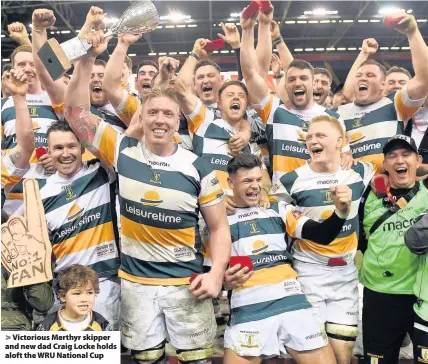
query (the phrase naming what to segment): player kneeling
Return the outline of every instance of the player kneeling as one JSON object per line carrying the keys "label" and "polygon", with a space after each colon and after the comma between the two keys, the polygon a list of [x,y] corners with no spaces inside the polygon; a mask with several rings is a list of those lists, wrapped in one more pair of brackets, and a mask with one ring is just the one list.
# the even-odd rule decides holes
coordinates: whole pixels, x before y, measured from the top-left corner
{"label": "player kneeling", "polygon": [[95,295],[99,293],[98,275],[94,270],[82,265],[74,264],[59,273],[59,288],[57,292],[59,299],[65,305],[56,312],[49,314],[41,324],[37,328],[38,331],[113,331],[112,327],[106,319],[101,315],[93,310]]}
{"label": "player kneeling", "polygon": [[237,209],[233,215],[228,216],[232,240],[232,257],[240,256],[241,261],[253,266],[253,270],[240,264],[232,266],[226,271],[225,280],[227,287],[233,290],[230,302],[231,310],[231,320],[225,332],[225,364],[258,363],[263,359],[279,355],[286,352],[290,353],[298,363],[321,364],[336,363],[322,324],[317,319],[314,309],[308,301],[297,280],[297,274],[291,266],[292,258],[288,252],[286,240],[287,236],[297,239],[308,239],[327,246],[340,232],[350,210],[352,192],[348,186],[337,186],[330,189],[336,208],[335,213],[321,223],[303,216],[295,207],[284,202],[272,203],[270,209],[259,208],[259,200],[262,187],[262,173],[260,160],[255,155],[241,154],[231,159],[228,165],[229,184],[234,193]]}

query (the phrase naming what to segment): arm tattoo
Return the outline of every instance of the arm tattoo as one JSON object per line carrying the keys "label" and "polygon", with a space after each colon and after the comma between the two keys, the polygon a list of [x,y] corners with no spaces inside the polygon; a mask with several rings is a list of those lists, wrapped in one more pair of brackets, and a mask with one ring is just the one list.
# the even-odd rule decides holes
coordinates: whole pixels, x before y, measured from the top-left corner
{"label": "arm tattoo", "polygon": [[100,122],[100,118],[95,115],[91,113],[89,105],[83,105],[75,107],[71,106],[66,109],[65,113],[65,117],[71,127],[81,141],[85,147],[90,147],[94,139],[98,126]]}
{"label": "arm tattoo", "polygon": [[17,151],[16,152],[11,154],[10,159],[15,166],[16,168],[17,166],[17,165],[22,156],[21,152]]}

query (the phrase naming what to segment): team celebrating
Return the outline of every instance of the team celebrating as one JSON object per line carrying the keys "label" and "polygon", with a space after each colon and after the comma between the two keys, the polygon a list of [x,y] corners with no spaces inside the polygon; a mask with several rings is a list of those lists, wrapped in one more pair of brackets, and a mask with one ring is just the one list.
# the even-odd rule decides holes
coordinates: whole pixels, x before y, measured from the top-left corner
{"label": "team celebrating", "polygon": [[[32,14],[31,41],[23,23],[9,24],[10,37],[19,43],[2,72],[2,225],[11,215],[24,215],[25,178],[34,178],[38,183],[53,255],[53,281],[16,288],[7,288],[8,273],[2,264],[2,330],[82,331],[120,330],[123,350],[129,350],[134,363],[167,363],[166,343],[174,347],[179,363],[198,364],[211,363],[217,331],[218,297],[227,292],[229,314],[224,336],[224,360],[226,364],[254,363],[288,354],[299,364],[351,364],[357,338],[362,335],[364,364],[397,364],[401,345],[407,334],[412,339],[414,363],[428,363],[428,49],[414,16],[403,12],[392,14],[393,28],[408,39],[414,75],[400,66],[387,69],[371,57],[380,48],[374,38],[365,39],[345,81],[331,93],[332,77],[329,71],[293,57],[281,35],[270,2],[250,16],[243,10],[240,20],[241,33],[234,23],[221,24],[220,38],[235,51],[238,79],[224,82],[220,66],[210,59],[209,39],[198,38],[184,63],[167,56],[138,65],[135,85],[131,85],[132,63],[127,51],[143,34],[120,33],[112,55],[105,57],[111,36],[104,36],[104,10],[92,5],[78,35],[93,47],[73,64],[73,72],[53,81],[38,54],[48,39],[47,31],[56,21],[53,10],[37,9]],[[2,250],[8,262],[17,254],[10,222],[2,227]],[[275,90],[265,81],[270,69],[274,74]]]}

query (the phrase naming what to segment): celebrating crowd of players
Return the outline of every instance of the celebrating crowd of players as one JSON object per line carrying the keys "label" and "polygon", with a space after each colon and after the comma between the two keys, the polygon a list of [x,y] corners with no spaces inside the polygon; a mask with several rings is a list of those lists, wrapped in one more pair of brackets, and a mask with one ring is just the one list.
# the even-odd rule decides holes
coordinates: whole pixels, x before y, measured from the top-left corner
{"label": "celebrating crowd of players", "polygon": [[[6,288],[7,272],[2,268],[2,329],[28,329],[29,311],[39,330],[121,330],[123,343],[137,363],[164,363],[166,340],[172,344],[181,363],[210,363],[216,331],[213,301],[222,289],[229,291],[230,318],[224,336],[224,363],[253,363],[288,352],[298,363],[350,363],[358,331],[359,309],[363,312],[363,340],[365,363],[397,363],[401,343],[407,333],[412,337],[415,363],[428,363],[428,246],[426,214],[428,161],[428,50],[413,16],[399,12],[396,30],[408,37],[415,77],[400,66],[388,70],[369,57],[379,49],[375,39],[365,39],[345,82],[330,93],[332,78],[328,71],[292,57],[273,18],[273,7],[250,18],[241,17],[241,35],[234,24],[223,24],[221,37],[236,53],[239,80],[222,82],[221,70],[205,50],[208,39],[198,39],[184,64],[170,57],[160,57],[157,63],[146,61],[138,65],[135,90],[127,83],[133,67],[127,49],[143,35],[121,34],[112,55],[102,60],[111,37],[103,38],[103,10],[92,6],[79,35],[93,45],[88,54],[74,63],[73,75],[53,81],[36,53],[47,40],[47,29],[55,23],[54,12],[42,8],[33,12],[31,43],[23,24],[9,24],[10,36],[21,44],[11,55],[11,67],[2,73],[2,215],[22,214],[23,179],[32,177],[38,181],[53,252],[55,285],[33,285],[18,292]],[[271,67],[276,81],[276,92],[269,89],[264,79]],[[365,253],[360,271],[354,262],[357,249]],[[364,285],[363,308],[359,308],[358,282]],[[253,38],[257,21],[257,48]],[[230,257],[236,257],[238,264],[229,264]]]}

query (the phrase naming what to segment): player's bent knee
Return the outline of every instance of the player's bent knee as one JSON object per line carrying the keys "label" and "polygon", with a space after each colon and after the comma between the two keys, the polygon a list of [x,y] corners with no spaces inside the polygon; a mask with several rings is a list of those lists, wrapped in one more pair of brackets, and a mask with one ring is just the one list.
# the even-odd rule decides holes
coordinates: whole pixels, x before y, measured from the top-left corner
{"label": "player's bent knee", "polygon": [[179,363],[184,364],[202,364],[209,363],[213,354],[213,350],[211,346],[206,348],[201,348],[189,350],[177,350],[177,356]]}
{"label": "player's bent knee", "polygon": [[138,364],[155,364],[162,363],[165,358],[165,342],[164,342],[152,348],[144,350],[131,350],[131,355],[134,362]]}
{"label": "player's bent knee", "polygon": [[328,337],[334,339],[343,341],[352,342],[356,341],[356,339],[359,333],[357,326],[358,325],[349,325],[339,324],[328,322],[326,324],[326,332]]}

